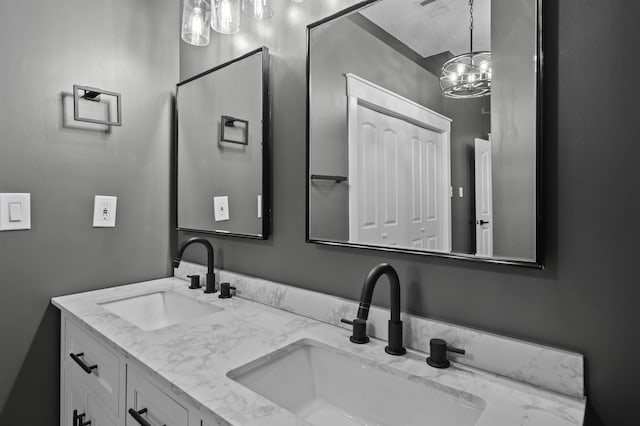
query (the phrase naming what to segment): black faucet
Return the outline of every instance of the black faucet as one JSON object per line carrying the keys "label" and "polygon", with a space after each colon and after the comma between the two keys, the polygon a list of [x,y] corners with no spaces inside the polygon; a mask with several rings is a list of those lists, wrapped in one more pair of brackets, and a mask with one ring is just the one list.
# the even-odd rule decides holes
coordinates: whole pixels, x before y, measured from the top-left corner
{"label": "black faucet", "polygon": [[374,267],[369,273],[365,280],[363,287],[356,320],[352,321],[342,320],[346,323],[353,324],[354,328],[354,334],[350,340],[355,343],[364,343],[368,342],[368,337],[366,337],[366,323],[373,294],[374,288],[379,278],[383,275],[387,275],[390,285],[391,302],[390,311],[391,318],[388,323],[388,345],[384,350],[391,355],[402,355],[406,353],[406,349],[403,347],[402,322],[400,319],[400,287],[398,275],[393,267],[385,262]]}
{"label": "black faucet", "polygon": [[197,243],[204,245],[207,250],[207,263],[206,286],[205,293],[212,293],[216,292],[215,287],[214,260],[214,250],[212,245],[207,239],[194,237],[183,242],[180,246],[177,254],[173,261],[173,265],[176,269],[181,261],[185,249],[192,244]]}

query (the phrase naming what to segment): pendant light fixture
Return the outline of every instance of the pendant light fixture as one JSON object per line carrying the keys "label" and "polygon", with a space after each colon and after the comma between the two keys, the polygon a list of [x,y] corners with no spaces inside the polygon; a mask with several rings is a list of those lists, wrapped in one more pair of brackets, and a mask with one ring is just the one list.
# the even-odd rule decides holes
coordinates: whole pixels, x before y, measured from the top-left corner
{"label": "pendant light fixture", "polygon": [[182,26],[181,37],[185,42],[195,46],[205,46],[209,44],[210,32],[211,4],[209,0],[184,0],[182,22]]}
{"label": "pendant light fixture", "polygon": [[237,33],[240,29],[240,0],[212,0],[212,10],[211,27],[216,31],[223,34],[232,34]]}
{"label": "pendant light fixture", "polygon": [[242,8],[245,13],[253,18],[257,20],[262,20],[267,19],[272,17],[274,13],[273,0],[242,0],[243,2]]}
{"label": "pendant light fixture", "polygon": [[473,52],[473,32],[474,28],[473,13],[473,0],[469,0],[470,16],[470,48],[468,53],[458,55],[450,59],[443,64],[440,80],[440,84],[443,91],[443,95],[450,98],[464,99],[481,97],[490,95],[491,91],[491,76],[492,72],[491,63],[491,52],[487,51]]}

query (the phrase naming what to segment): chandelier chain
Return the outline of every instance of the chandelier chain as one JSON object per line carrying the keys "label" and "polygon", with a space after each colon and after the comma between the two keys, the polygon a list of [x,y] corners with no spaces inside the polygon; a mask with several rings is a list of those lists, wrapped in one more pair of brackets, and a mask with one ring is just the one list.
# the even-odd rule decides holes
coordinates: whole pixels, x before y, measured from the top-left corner
{"label": "chandelier chain", "polygon": [[475,0],[469,0],[470,20],[470,52],[473,52],[473,33],[474,28],[473,7],[473,1]]}

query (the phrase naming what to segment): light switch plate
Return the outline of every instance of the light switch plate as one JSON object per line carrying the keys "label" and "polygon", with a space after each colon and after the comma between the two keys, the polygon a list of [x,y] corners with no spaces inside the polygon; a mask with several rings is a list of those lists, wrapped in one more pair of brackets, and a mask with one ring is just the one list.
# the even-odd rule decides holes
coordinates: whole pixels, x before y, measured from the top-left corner
{"label": "light switch plate", "polygon": [[117,197],[96,195],[94,199],[93,227],[115,227],[116,215]]}
{"label": "light switch plate", "polygon": [[214,198],[214,219],[216,222],[223,221],[228,221],[230,217],[229,218],[228,196],[218,196]]}
{"label": "light switch plate", "polygon": [[30,198],[30,193],[0,193],[0,231],[17,230],[24,230],[31,229]]}

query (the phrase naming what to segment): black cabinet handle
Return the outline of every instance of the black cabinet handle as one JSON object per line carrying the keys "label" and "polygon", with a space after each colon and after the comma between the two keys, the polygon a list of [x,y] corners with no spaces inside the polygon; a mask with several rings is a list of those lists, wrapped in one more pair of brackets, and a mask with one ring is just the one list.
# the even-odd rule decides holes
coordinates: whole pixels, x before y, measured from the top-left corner
{"label": "black cabinet handle", "polygon": [[82,358],[84,355],[84,353],[80,353],[76,354],[70,353],[70,357],[88,374],[92,374],[92,370],[96,369],[99,367],[96,365],[89,366]]}
{"label": "black cabinet handle", "polygon": [[142,409],[138,411],[137,411],[132,408],[131,407],[128,411],[128,413],[142,426],[152,426],[146,419],[142,417],[142,414],[146,414],[148,411],[147,407]]}
{"label": "black cabinet handle", "polygon": [[85,422],[84,421],[85,416],[86,418],[86,413],[78,414],[78,410],[74,410],[73,413],[73,426],[88,426],[92,425],[90,420]]}

